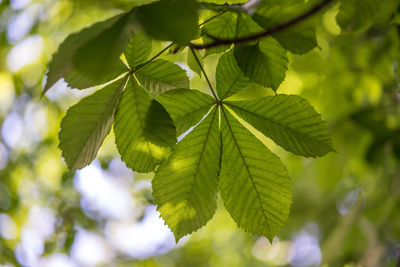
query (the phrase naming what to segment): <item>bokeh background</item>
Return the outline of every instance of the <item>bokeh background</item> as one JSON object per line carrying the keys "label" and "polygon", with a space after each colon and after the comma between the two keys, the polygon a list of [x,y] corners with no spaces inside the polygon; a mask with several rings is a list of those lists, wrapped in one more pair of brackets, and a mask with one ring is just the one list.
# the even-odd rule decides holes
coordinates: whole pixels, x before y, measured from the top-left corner
{"label": "bokeh background", "polygon": [[[302,56],[290,55],[290,66],[287,76],[278,93],[298,94],[309,100],[323,116],[333,137],[336,152],[318,159],[302,158],[286,152],[268,140],[264,140],[282,159],[287,166],[293,181],[294,197],[289,219],[272,244],[263,237],[251,235],[239,229],[225,210],[221,201],[214,217],[205,227],[175,244],[173,235],[163,222],[152,203],[151,188],[152,174],[137,174],[126,168],[116,150],[112,133],[106,140],[99,152],[98,157],[91,165],[75,173],[68,172],[58,147],[58,135],[60,121],[68,107],[97,88],[81,91],[68,88],[63,81],[58,82],[41,100],[40,96],[48,62],[62,40],[70,33],[147,1],[119,0],[0,0],[0,266],[246,266],[399,266],[400,252],[400,150],[399,25],[399,15],[387,26],[375,25],[370,30],[357,34],[342,34],[335,20],[338,4],[318,16],[318,48]],[[207,84],[186,67],[186,50],[175,54],[169,53],[163,56],[177,62],[188,70],[192,87],[207,92]],[[236,97],[250,98],[271,94],[270,90],[252,86]],[[205,59],[206,71],[213,77],[218,56],[212,55]],[[154,43],[155,51],[166,44]]]}

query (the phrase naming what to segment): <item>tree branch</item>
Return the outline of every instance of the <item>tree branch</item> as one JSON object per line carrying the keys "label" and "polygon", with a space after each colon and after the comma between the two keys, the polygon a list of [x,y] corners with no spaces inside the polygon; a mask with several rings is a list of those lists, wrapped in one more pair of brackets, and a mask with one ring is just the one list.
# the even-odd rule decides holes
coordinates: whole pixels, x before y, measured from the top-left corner
{"label": "tree branch", "polygon": [[324,0],[312,8],[308,11],[292,19],[277,26],[260,33],[253,35],[237,38],[228,39],[224,39],[214,38],[216,41],[208,44],[190,44],[190,47],[194,49],[206,49],[218,46],[225,45],[243,43],[252,41],[257,40],[264,37],[278,33],[289,28],[310,17],[316,13],[321,10],[329,4],[335,0]]}

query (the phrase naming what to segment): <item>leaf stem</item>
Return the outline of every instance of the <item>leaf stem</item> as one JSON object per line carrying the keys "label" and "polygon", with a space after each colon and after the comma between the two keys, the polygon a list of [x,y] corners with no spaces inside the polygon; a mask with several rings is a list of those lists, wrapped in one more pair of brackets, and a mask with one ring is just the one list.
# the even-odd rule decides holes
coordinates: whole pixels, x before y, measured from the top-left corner
{"label": "leaf stem", "polygon": [[316,13],[321,10],[329,4],[335,0],[324,0],[306,12],[294,18],[272,28],[260,33],[244,37],[227,39],[213,38],[215,41],[211,43],[207,44],[193,44],[195,43],[190,44],[190,47],[196,49],[206,49],[223,45],[244,43],[247,42],[257,40],[261,38],[266,37],[270,35],[276,34],[293,26],[310,17]]}
{"label": "leaf stem", "polygon": [[193,48],[191,47],[189,47],[191,52],[193,55],[196,61],[200,68],[202,73],[203,73],[206,80],[212,93],[214,97],[218,104],[220,101],[214,89],[213,88],[211,83],[204,69]]}

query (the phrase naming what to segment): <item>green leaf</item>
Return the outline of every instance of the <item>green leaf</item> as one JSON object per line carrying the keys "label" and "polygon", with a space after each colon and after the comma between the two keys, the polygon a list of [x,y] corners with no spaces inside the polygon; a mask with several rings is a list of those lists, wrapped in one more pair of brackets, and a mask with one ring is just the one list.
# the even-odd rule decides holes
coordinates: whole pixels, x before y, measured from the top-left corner
{"label": "green leaf", "polygon": [[220,5],[227,4],[231,5],[234,4],[240,4],[248,2],[248,0],[200,0],[199,2],[211,3]]}
{"label": "green leaf", "polygon": [[104,139],[108,134],[111,128],[114,118],[115,109],[118,103],[124,88],[129,78],[125,78],[121,81],[113,83],[85,98],[75,105],[68,109],[67,113],[61,123],[61,130],[59,134],[59,138],[60,142],[59,146],[62,151],[62,155],[71,171],[73,171],[81,168],[91,163],[96,156],[97,152],[101,145]]}
{"label": "green leaf", "polygon": [[265,30],[257,24],[250,16],[244,13],[238,13],[237,15],[236,28],[236,37],[244,37],[262,32]]}
{"label": "green leaf", "polygon": [[[317,46],[316,34],[315,30],[311,25],[311,23],[304,22],[295,25],[276,34],[272,36],[286,49],[293,53],[298,54],[303,54],[308,52]],[[267,29],[271,28],[275,23],[272,22],[268,19],[258,15],[259,14],[254,14],[253,18],[257,23]]]}
{"label": "green leaf", "polygon": [[288,216],[290,208],[292,195],[291,182],[285,167],[281,162],[279,158],[270,151],[255,137],[230,114],[223,107],[221,128],[222,140],[222,158],[219,185],[220,193],[226,208],[239,226],[252,233],[262,235],[266,237],[272,242],[273,238],[281,228]]}
{"label": "green leaf", "polygon": [[203,26],[202,31],[203,34],[208,35],[222,39],[234,38],[236,35],[236,23],[237,17],[236,13],[232,12],[226,12],[221,15],[210,21]]}
{"label": "green leaf", "polygon": [[[47,75],[47,79],[43,94],[53,86],[59,79],[64,77],[70,87],[81,89],[92,87],[96,85],[104,83],[116,77],[126,70],[123,66],[122,62],[119,62],[119,54],[115,60],[109,55],[108,60],[114,64],[108,65],[104,64],[107,59],[105,59],[103,54],[97,54],[97,58],[92,58],[85,56],[83,60],[93,60],[103,67],[101,71],[102,75],[97,75],[93,76],[81,71],[76,65],[73,59],[79,49],[85,45],[91,43],[91,40],[98,40],[100,35],[101,37],[107,30],[112,31],[122,30],[120,28],[125,26],[121,25],[121,21],[126,23],[126,17],[129,16],[125,13],[116,16],[104,21],[93,24],[93,25],[78,32],[70,35],[62,42],[57,51],[53,56],[49,64],[49,71]],[[97,44],[94,44],[93,50],[98,52],[99,48]],[[118,49],[119,45],[114,50],[114,54]]]}
{"label": "green leaf", "polygon": [[341,2],[339,12],[337,16],[337,21],[343,32],[360,32],[366,30],[373,24],[375,19],[379,15],[384,4],[390,1],[368,0],[348,0]]}
{"label": "green leaf", "polygon": [[238,66],[232,52],[229,52],[222,55],[219,60],[216,69],[216,89],[220,99],[224,99],[229,97],[233,95],[242,89],[246,88],[250,83],[249,79],[246,77]]}
{"label": "green leaf", "polygon": [[162,217],[173,232],[177,241],[182,237],[195,231],[207,223],[211,218],[215,212],[216,208],[218,185],[218,177],[220,166],[221,144],[218,120],[217,109],[215,109],[181,141],[176,145],[175,150],[171,155],[166,163],[160,166],[156,173],[152,183],[154,200],[157,205]]}
{"label": "green leaf", "polygon": [[149,56],[152,50],[152,41],[147,34],[142,31],[140,31],[132,38],[128,42],[124,51],[125,56],[130,67],[130,69],[134,69],[137,66],[145,62]]}
{"label": "green leaf", "polygon": [[[203,38],[203,43],[208,43],[213,42],[212,38],[207,37],[208,35],[222,39],[234,38],[236,34],[236,25],[237,15],[232,12],[226,12],[221,15],[210,21],[203,26],[202,31]],[[216,54],[221,53],[230,48],[230,45],[222,45],[224,46],[213,47],[215,48],[206,49],[205,56],[212,54]]]}
{"label": "green leaf", "polygon": [[146,65],[142,68],[135,72],[136,77],[143,87],[148,90],[155,95],[158,95],[173,89],[182,88],[189,88],[189,80],[186,74],[186,71],[177,65],[169,61],[161,59],[158,59]]}
{"label": "green leaf", "polygon": [[[306,4],[304,1],[292,0],[272,0],[270,1],[265,1],[260,3],[256,12],[252,17],[259,25],[265,29],[270,29],[278,25],[296,17],[305,12],[315,5],[314,1],[308,1]],[[273,35],[284,48],[296,54],[303,54],[311,50],[317,46],[316,34],[311,20],[307,20],[296,24],[285,30]]]}
{"label": "green leaf", "polygon": [[296,95],[285,95],[281,94],[276,96],[268,96],[260,99],[249,101],[227,102],[227,105],[242,118],[258,130],[273,140],[279,145],[287,150],[299,155],[310,157],[316,157],[324,155],[329,152],[333,151],[332,142],[330,135],[326,128],[326,125],[322,118],[306,100]]}
{"label": "green leaf", "polygon": [[[243,37],[263,31],[264,30],[245,13],[226,12],[221,15],[210,21],[205,24],[202,29],[203,43],[209,43],[214,41],[212,37],[220,39],[229,39]],[[206,50],[206,56],[210,54],[219,53],[223,52],[231,47],[228,45],[224,45],[222,46],[215,47]]]}
{"label": "green leaf", "polygon": [[211,107],[215,102],[214,98],[201,92],[197,90],[178,89],[170,91],[159,96],[157,99],[166,109],[174,121],[176,128],[177,134],[178,136],[185,132],[192,126],[196,124],[207,114]]}
{"label": "green leaf", "polygon": [[317,42],[315,29],[309,25],[302,23],[304,24],[299,24],[292,27],[286,31],[282,31],[281,33],[274,35],[274,38],[286,49],[293,53],[298,54],[303,54],[308,52],[318,46]]}
{"label": "green leaf", "polygon": [[195,39],[198,32],[198,17],[197,4],[191,0],[161,0],[161,1],[136,8],[136,13],[138,20],[149,35],[150,35],[157,39],[164,40],[170,40],[182,45],[186,44],[191,40]]}
{"label": "green leaf", "polygon": [[279,43],[272,38],[267,38],[254,45],[247,45],[235,47],[234,54],[238,65],[245,75],[252,81],[266,87],[271,87],[275,92],[284,79],[285,78],[288,62],[285,49],[282,48]]}
{"label": "green leaf", "polygon": [[124,50],[127,42],[134,35],[135,29],[132,19],[132,13],[130,12],[124,14],[110,27],[104,30],[94,37],[89,40],[77,49],[72,58],[73,64],[78,71],[91,79],[95,81],[100,79],[109,73],[120,61],[120,56]]}
{"label": "green leaf", "polygon": [[128,167],[137,172],[149,172],[154,171],[155,167],[165,160],[166,160],[171,151],[171,147],[176,144],[176,134],[172,119],[169,116],[163,106],[149,96],[147,92],[132,78],[132,82],[125,90],[116,112],[114,129],[115,135],[115,141],[122,160],[126,163]]}
{"label": "green leaf", "polygon": [[190,50],[189,48],[189,50],[187,53],[187,62],[188,66],[191,70],[195,72],[201,77],[201,68],[198,63],[196,59],[193,54],[193,51],[196,55],[202,67],[204,63],[203,60],[203,59],[198,50]]}

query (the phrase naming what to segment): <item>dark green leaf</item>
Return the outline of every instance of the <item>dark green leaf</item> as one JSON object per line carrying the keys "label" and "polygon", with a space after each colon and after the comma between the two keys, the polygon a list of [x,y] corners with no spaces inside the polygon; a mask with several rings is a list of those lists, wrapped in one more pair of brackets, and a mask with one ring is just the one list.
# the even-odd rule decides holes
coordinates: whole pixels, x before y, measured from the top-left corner
{"label": "dark green leaf", "polygon": [[59,134],[60,146],[64,158],[69,168],[73,171],[81,168],[91,163],[96,156],[97,152],[101,145],[104,139],[108,134],[111,128],[114,118],[115,109],[119,101],[120,97],[129,78],[125,78],[121,81],[113,83],[85,98],[75,105],[70,108],[61,123],[61,130]]}
{"label": "dark green leaf", "polygon": [[175,123],[178,136],[185,132],[192,126],[199,122],[207,113],[210,109],[213,104],[215,104],[215,100],[210,96],[203,93],[197,90],[179,89],[170,91],[159,96],[157,99],[166,109],[171,116]]}
{"label": "dark green leaf", "polygon": [[228,211],[239,226],[252,233],[262,235],[268,238],[271,242],[286,220],[290,209],[292,192],[291,185],[291,181],[285,167],[281,162],[279,158],[270,151],[255,137],[230,114],[223,107],[221,128],[222,134],[222,157],[219,187],[221,196]]}
{"label": "dark green leaf", "polygon": [[[74,63],[74,58],[77,53],[77,51],[94,40],[98,40],[105,32],[115,32],[119,30],[122,35],[127,34],[125,30],[128,26],[123,22],[127,22],[128,14],[125,13],[111,18],[105,21],[93,24],[93,25],[78,32],[70,35],[62,42],[57,51],[53,56],[49,64],[49,71],[47,75],[47,80],[43,94],[54,85],[60,78],[65,78],[69,85],[71,87],[79,89],[87,88],[104,83],[116,77],[124,71],[123,65],[119,61],[119,55],[122,51],[117,52],[121,45],[117,45],[113,50],[113,55],[117,53],[116,59],[111,57],[111,55],[106,59],[104,59],[104,55],[98,53],[95,59],[86,56],[81,60],[95,60],[92,62],[97,62],[101,61],[100,66],[105,67],[101,71],[103,75],[89,75],[85,72],[81,72]],[[99,51],[98,45],[94,43],[93,51]],[[107,66],[105,60],[109,60],[112,64]],[[123,40],[119,39],[116,42]]]}
{"label": "dark green leaf", "polygon": [[284,148],[298,155],[313,157],[321,156],[333,150],[332,143],[329,133],[326,128],[326,125],[322,118],[306,100],[296,95],[278,95],[276,96],[270,96],[255,100],[249,101],[228,102],[229,107],[247,122]]}
{"label": "dark green leaf", "polygon": [[[300,23],[282,31],[279,33],[272,36],[286,49],[296,54],[303,54],[311,50],[317,46],[316,34],[315,30],[311,25],[311,23]],[[253,17],[255,21],[266,29],[268,29],[275,24],[268,19],[258,15],[256,13]]]}
{"label": "dark green leaf", "polygon": [[181,141],[177,145],[166,163],[160,166],[155,175],[153,182],[153,192],[154,198],[162,217],[173,232],[177,241],[185,235],[195,231],[207,223],[211,218],[215,212],[216,208],[218,185],[218,177],[220,166],[221,144],[217,111],[215,107],[214,110]]}
{"label": "dark green leaf", "polygon": [[285,78],[288,62],[285,49],[282,48],[279,43],[270,37],[261,41],[255,45],[247,45],[235,47],[234,51],[234,55],[238,64],[238,65],[245,75],[252,81],[258,83],[263,86],[272,88],[275,92]]}
{"label": "dark green leaf", "polygon": [[134,27],[132,20],[132,13],[126,13],[120,18],[110,27],[101,32],[97,35],[89,40],[77,49],[72,58],[74,67],[81,73],[94,81],[101,79],[117,66],[126,44],[133,35],[134,33]]}
{"label": "dark green leaf", "polygon": [[182,88],[189,88],[189,80],[186,74],[186,71],[177,65],[169,61],[161,59],[158,59],[146,65],[138,70],[135,74],[138,80],[144,88],[148,90],[155,95],[158,95],[173,89]]}
{"label": "dark green leaf", "polygon": [[155,38],[162,40],[170,40],[182,45],[187,44],[190,40],[195,39],[198,32],[198,19],[197,4],[191,0],[161,0],[161,1],[136,8],[136,14],[139,21],[147,32],[147,33]]}
{"label": "dark green leaf", "polygon": [[232,52],[229,52],[222,55],[219,60],[216,69],[216,89],[220,99],[224,99],[229,97],[233,95],[242,89],[247,87],[250,83],[249,79],[246,77],[238,66]]}
{"label": "dark green leaf", "polygon": [[144,32],[140,31],[134,37],[130,39],[126,46],[124,53],[127,61],[131,69],[133,69],[140,64],[145,62],[152,50],[152,41],[150,37],[146,34]]}
{"label": "dark green leaf", "polygon": [[166,159],[171,151],[171,147],[176,143],[176,134],[173,122],[164,108],[158,102],[151,98],[145,90],[137,84],[136,80],[132,80],[125,90],[116,112],[114,129],[115,135],[115,141],[122,160],[133,170],[139,172],[152,172],[156,166]]}
{"label": "dark green leaf", "polygon": [[352,32],[359,32],[367,30],[372,24],[376,23],[380,20],[386,21],[390,19],[394,13],[399,2],[398,0],[388,0],[384,1],[376,0],[348,0],[340,2],[340,8],[339,12],[337,16],[337,21],[343,32],[347,33]]}

